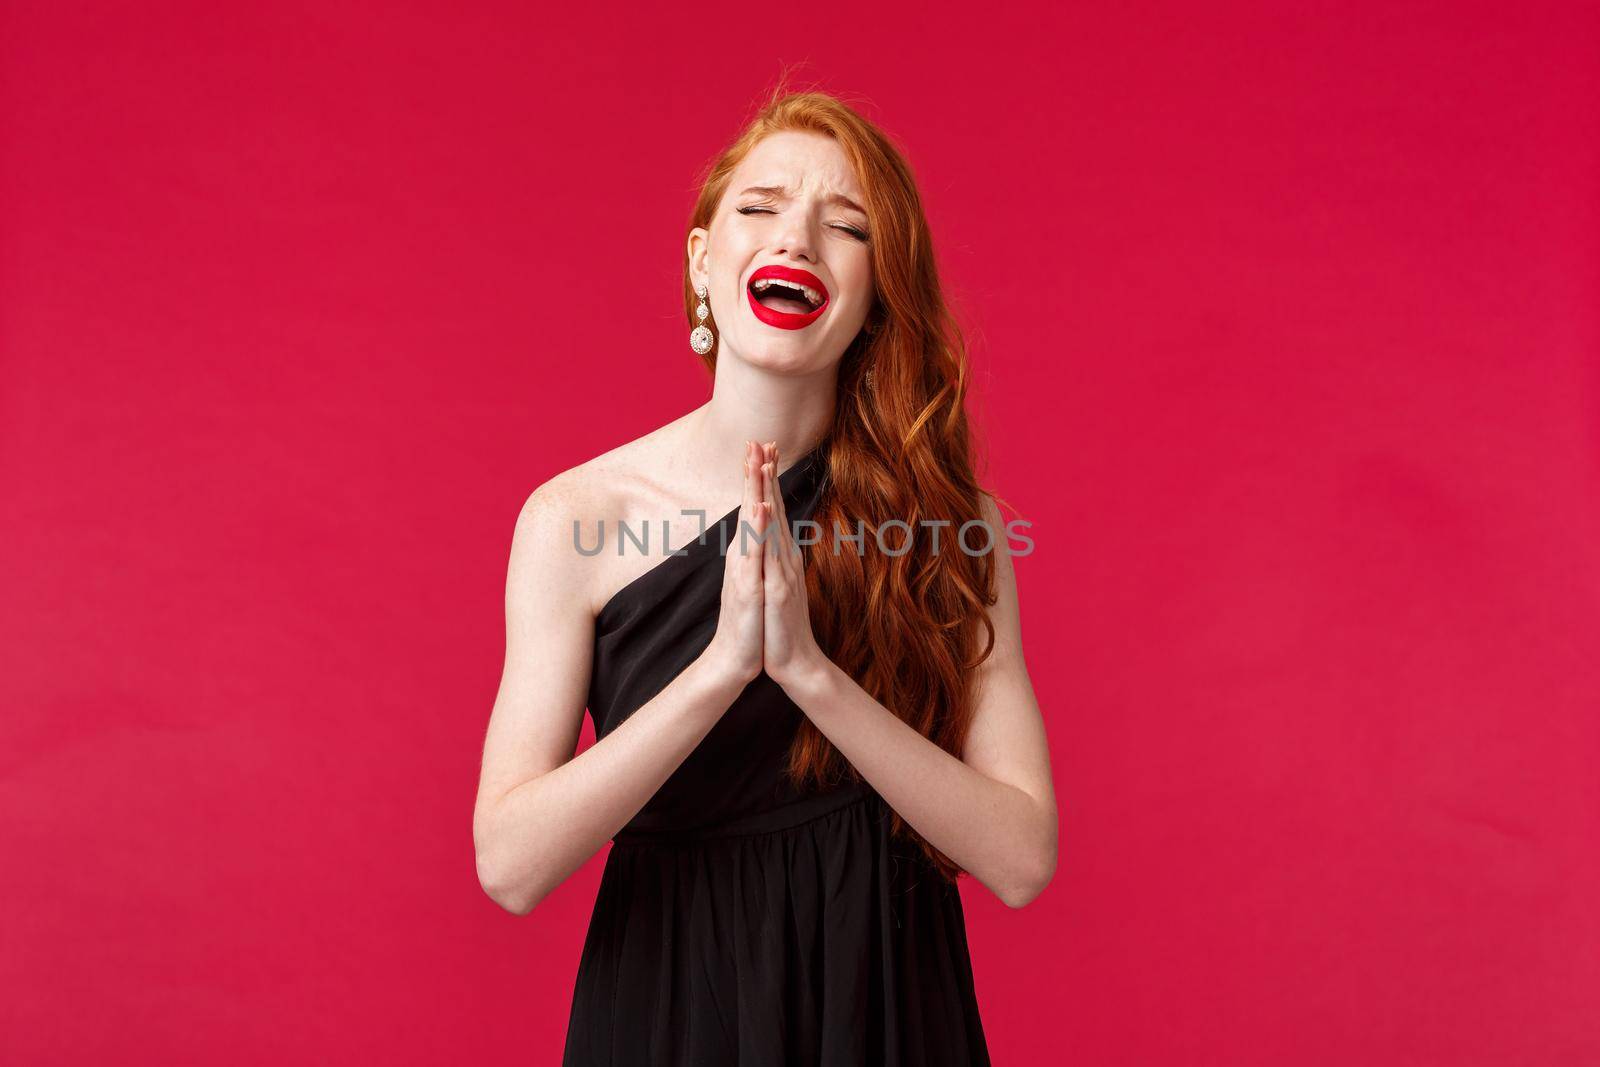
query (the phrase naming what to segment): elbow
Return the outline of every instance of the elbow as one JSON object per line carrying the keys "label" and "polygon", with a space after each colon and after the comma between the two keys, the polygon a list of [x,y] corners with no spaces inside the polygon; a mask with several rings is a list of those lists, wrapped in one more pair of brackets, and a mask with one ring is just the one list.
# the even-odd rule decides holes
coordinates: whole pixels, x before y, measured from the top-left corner
{"label": "elbow", "polygon": [[525,916],[530,913],[542,897],[518,880],[505,874],[500,867],[490,862],[480,852],[477,864],[478,879],[483,890],[496,904],[512,915]]}
{"label": "elbow", "polygon": [[491,838],[480,831],[475,833],[475,854],[476,872],[480,886],[489,898],[510,914],[524,916],[530,913],[544,895],[528,884],[526,878],[519,876],[503,858]]}
{"label": "elbow", "polygon": [[1030,858],[1030,862],[1004,887],[998,890],[996,894],[1004,904],[1013,909],[1023,908],[1035,900],[1052,881],[1056,867],[1056,849],[1052,841],[1050,847],[1040,850]]}
{"label": "elbow", "polygon": [[487,896],[504,910],[512,915],[524,916],[530,913],[537,901],[520,886],[508,879],[502,878],[480,862],[478,871],[480,884]]}

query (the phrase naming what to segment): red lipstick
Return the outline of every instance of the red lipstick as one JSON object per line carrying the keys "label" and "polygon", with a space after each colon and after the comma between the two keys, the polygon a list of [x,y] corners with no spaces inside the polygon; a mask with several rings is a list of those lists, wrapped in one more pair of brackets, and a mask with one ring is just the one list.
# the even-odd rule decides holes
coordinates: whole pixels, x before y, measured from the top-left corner
{"label": "red lipstick", "polygon": [[[821,281],[813,274],[806,270],[776,265],[766,265],[754,271],[747,283],[747,296],[752,310],[756,317],[769,325],[782,329],[795,330],[802,329],[814,322],[826,309],[830,301],[830,294]],[[808,313],[799,314],[786,312],[767,307],[758,300],[752,285],[761,278],[771,278],[809,287],[821,296],[821,303]]]}

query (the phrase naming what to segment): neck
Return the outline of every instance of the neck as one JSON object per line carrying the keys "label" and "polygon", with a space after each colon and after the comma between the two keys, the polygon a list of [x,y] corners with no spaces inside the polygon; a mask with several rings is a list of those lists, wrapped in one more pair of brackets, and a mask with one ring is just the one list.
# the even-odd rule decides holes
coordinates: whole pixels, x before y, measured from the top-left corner
{"label": "neck", "polygon": [[819,443],[832,424],[836,400],[836,366],[808,375],[778,374],[724,354],[718,360],[712,398],[691,414],[690,423],[694,447],[712,466],[726,457],[741,457],[746,440],[778,442],[778,471],[784,471]]}

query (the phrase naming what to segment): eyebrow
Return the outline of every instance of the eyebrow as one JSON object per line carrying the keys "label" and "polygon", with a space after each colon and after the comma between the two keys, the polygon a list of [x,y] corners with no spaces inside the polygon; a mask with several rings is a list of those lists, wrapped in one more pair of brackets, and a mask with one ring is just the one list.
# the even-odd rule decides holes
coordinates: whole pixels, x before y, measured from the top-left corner
{"label": "eyebrow", "polygon": [[[783,198],[788,198],[791,194],[786,186],[751,186],[741,190],[740,195],[752,193]],[[834,194],[826,199],[825,203],[839,205],[856,211],[864,215],[868,214],[858,203],[841,194]]]}

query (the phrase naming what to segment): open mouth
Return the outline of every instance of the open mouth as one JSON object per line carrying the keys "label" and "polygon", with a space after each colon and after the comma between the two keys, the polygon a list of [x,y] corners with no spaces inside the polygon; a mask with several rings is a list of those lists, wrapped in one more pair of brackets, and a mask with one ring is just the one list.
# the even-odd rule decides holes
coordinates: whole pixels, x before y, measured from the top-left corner
{"label": "open mouth", "polygon": [[800,329],[815,321],[829,303],[829,292],[820,280],[808,271],[770,264],[755,271],[748,284],[749,301],[754,314],[763,322],[783,329]]}
{"label": "open mouth", "polygon": [[765,277],[754,280],[749,288],[763,306],[791,314],[805,314],[821,306],[823,302],[821,295],[811,287],[771,277]]}

